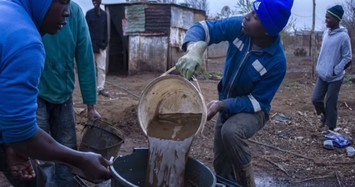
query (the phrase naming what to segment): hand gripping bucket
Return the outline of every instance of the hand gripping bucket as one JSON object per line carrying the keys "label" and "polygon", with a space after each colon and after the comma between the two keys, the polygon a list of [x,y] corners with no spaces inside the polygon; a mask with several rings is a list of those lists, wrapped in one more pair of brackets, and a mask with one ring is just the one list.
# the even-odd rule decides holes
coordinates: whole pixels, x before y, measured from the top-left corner
{"label": "hand gripping bucket", "polygon": [[196,86],[186,79],[180,76],[172,75],[164,75],[166,76],[161,76],[155,79],[146,86],[139,101],[138,108],[138,120],[143,131],[147,136],[147,129],[148,125],[155,116],[159,114],[174,114],[178,113],[195,114],[202,114],[199,127],[194,135],[195,135],[202,130],[206,122],[207,116],[207,110],[204,99],[200,91]]}

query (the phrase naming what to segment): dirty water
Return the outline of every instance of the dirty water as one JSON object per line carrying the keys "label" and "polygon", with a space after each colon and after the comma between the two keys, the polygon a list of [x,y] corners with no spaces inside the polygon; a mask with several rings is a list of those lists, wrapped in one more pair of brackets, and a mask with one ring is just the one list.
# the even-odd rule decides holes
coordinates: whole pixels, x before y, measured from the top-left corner
{"label": "dirty water", "polygon": [[149,146],[149,156],[146,187],[152,187],[169,186],[180,187],[184,186],[184,178],[185,168],[188,157],[188,155],[194,135],[198,129],[203,114],[164,114],[166,115],[159,114],[149,124],[147,130]]}

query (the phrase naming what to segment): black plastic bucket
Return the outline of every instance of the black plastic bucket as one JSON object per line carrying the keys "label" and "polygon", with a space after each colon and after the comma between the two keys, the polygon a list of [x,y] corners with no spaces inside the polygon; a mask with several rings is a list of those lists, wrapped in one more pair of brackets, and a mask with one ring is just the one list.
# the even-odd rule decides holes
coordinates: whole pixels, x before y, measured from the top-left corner
{"label": "black plastic bucket", "polygon": [[226,187],[224,186],[231,187],[243,187],[233,181],[226,179],[217,175],[216,174],[217,182],[217,187]]}
{"label": "black plastic bucket", "polygon": [[106,122],[99,120],[92,124],[87,124],[85,127],[84,132],[81,143],[79,147],[80,152],[81,151],[90,151],[95,152],[100,154],[107,159],[109,159],[112,157],[116,157],[121,146],[124,141],[124,136],[122,132],[115,128],[110,124]]}
{"label": "black plastic bucket", "polygon": [[[148,156],[148,149],[134,149],[132,154],[126,156],[118,157],[114,160],[113,165],[109,168],[113,176],[111,180],[111,187],[129,187],[144,186],[145,183],[147,166],[149,157]],[[212,187],[216,186],[216,178],[212,171],[205,165],[199,161],[189,157],[185,171],[185,179],[184,186],[203,187]]]}

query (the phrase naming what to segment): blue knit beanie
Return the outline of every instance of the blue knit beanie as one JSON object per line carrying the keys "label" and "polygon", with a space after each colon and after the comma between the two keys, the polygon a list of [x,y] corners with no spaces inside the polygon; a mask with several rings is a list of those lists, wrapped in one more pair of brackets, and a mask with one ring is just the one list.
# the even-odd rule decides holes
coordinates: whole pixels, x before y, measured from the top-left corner
{"label": "blue knit beanie", "polygon": [[254,11],[255,10],[263,26],[267,32],[270,36],[275,36],[280,32],[281,32],[286,25],[291,14],[291,9],[293,4],[293,0],[257,0],[253,2]]}
{"label": "blue knit beanie", "polygon": [[332,7],[327,10],[327,12],[336,18],[340,21],[341,20],[344,13],[344,11],[341,5],[336,5]]}

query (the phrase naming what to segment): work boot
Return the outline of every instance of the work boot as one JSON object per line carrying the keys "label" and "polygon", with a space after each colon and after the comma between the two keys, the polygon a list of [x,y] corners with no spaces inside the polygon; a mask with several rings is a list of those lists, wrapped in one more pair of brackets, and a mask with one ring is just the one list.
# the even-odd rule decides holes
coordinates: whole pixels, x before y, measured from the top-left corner
{"label": "work boot", "polygon": [[101,95],[105,97],[110,97],[109,92],[104,89],[99,91],[98,90],[98,95]]}
{"label": "work boot", "polygon": [[252,166],[251,164],[246,165],[248,166],[243,166],[241,170],[238,174],[238,184],[239,184],[244,187],[256,187],[255,181],[254,179],[254,175],[253,171]]}

